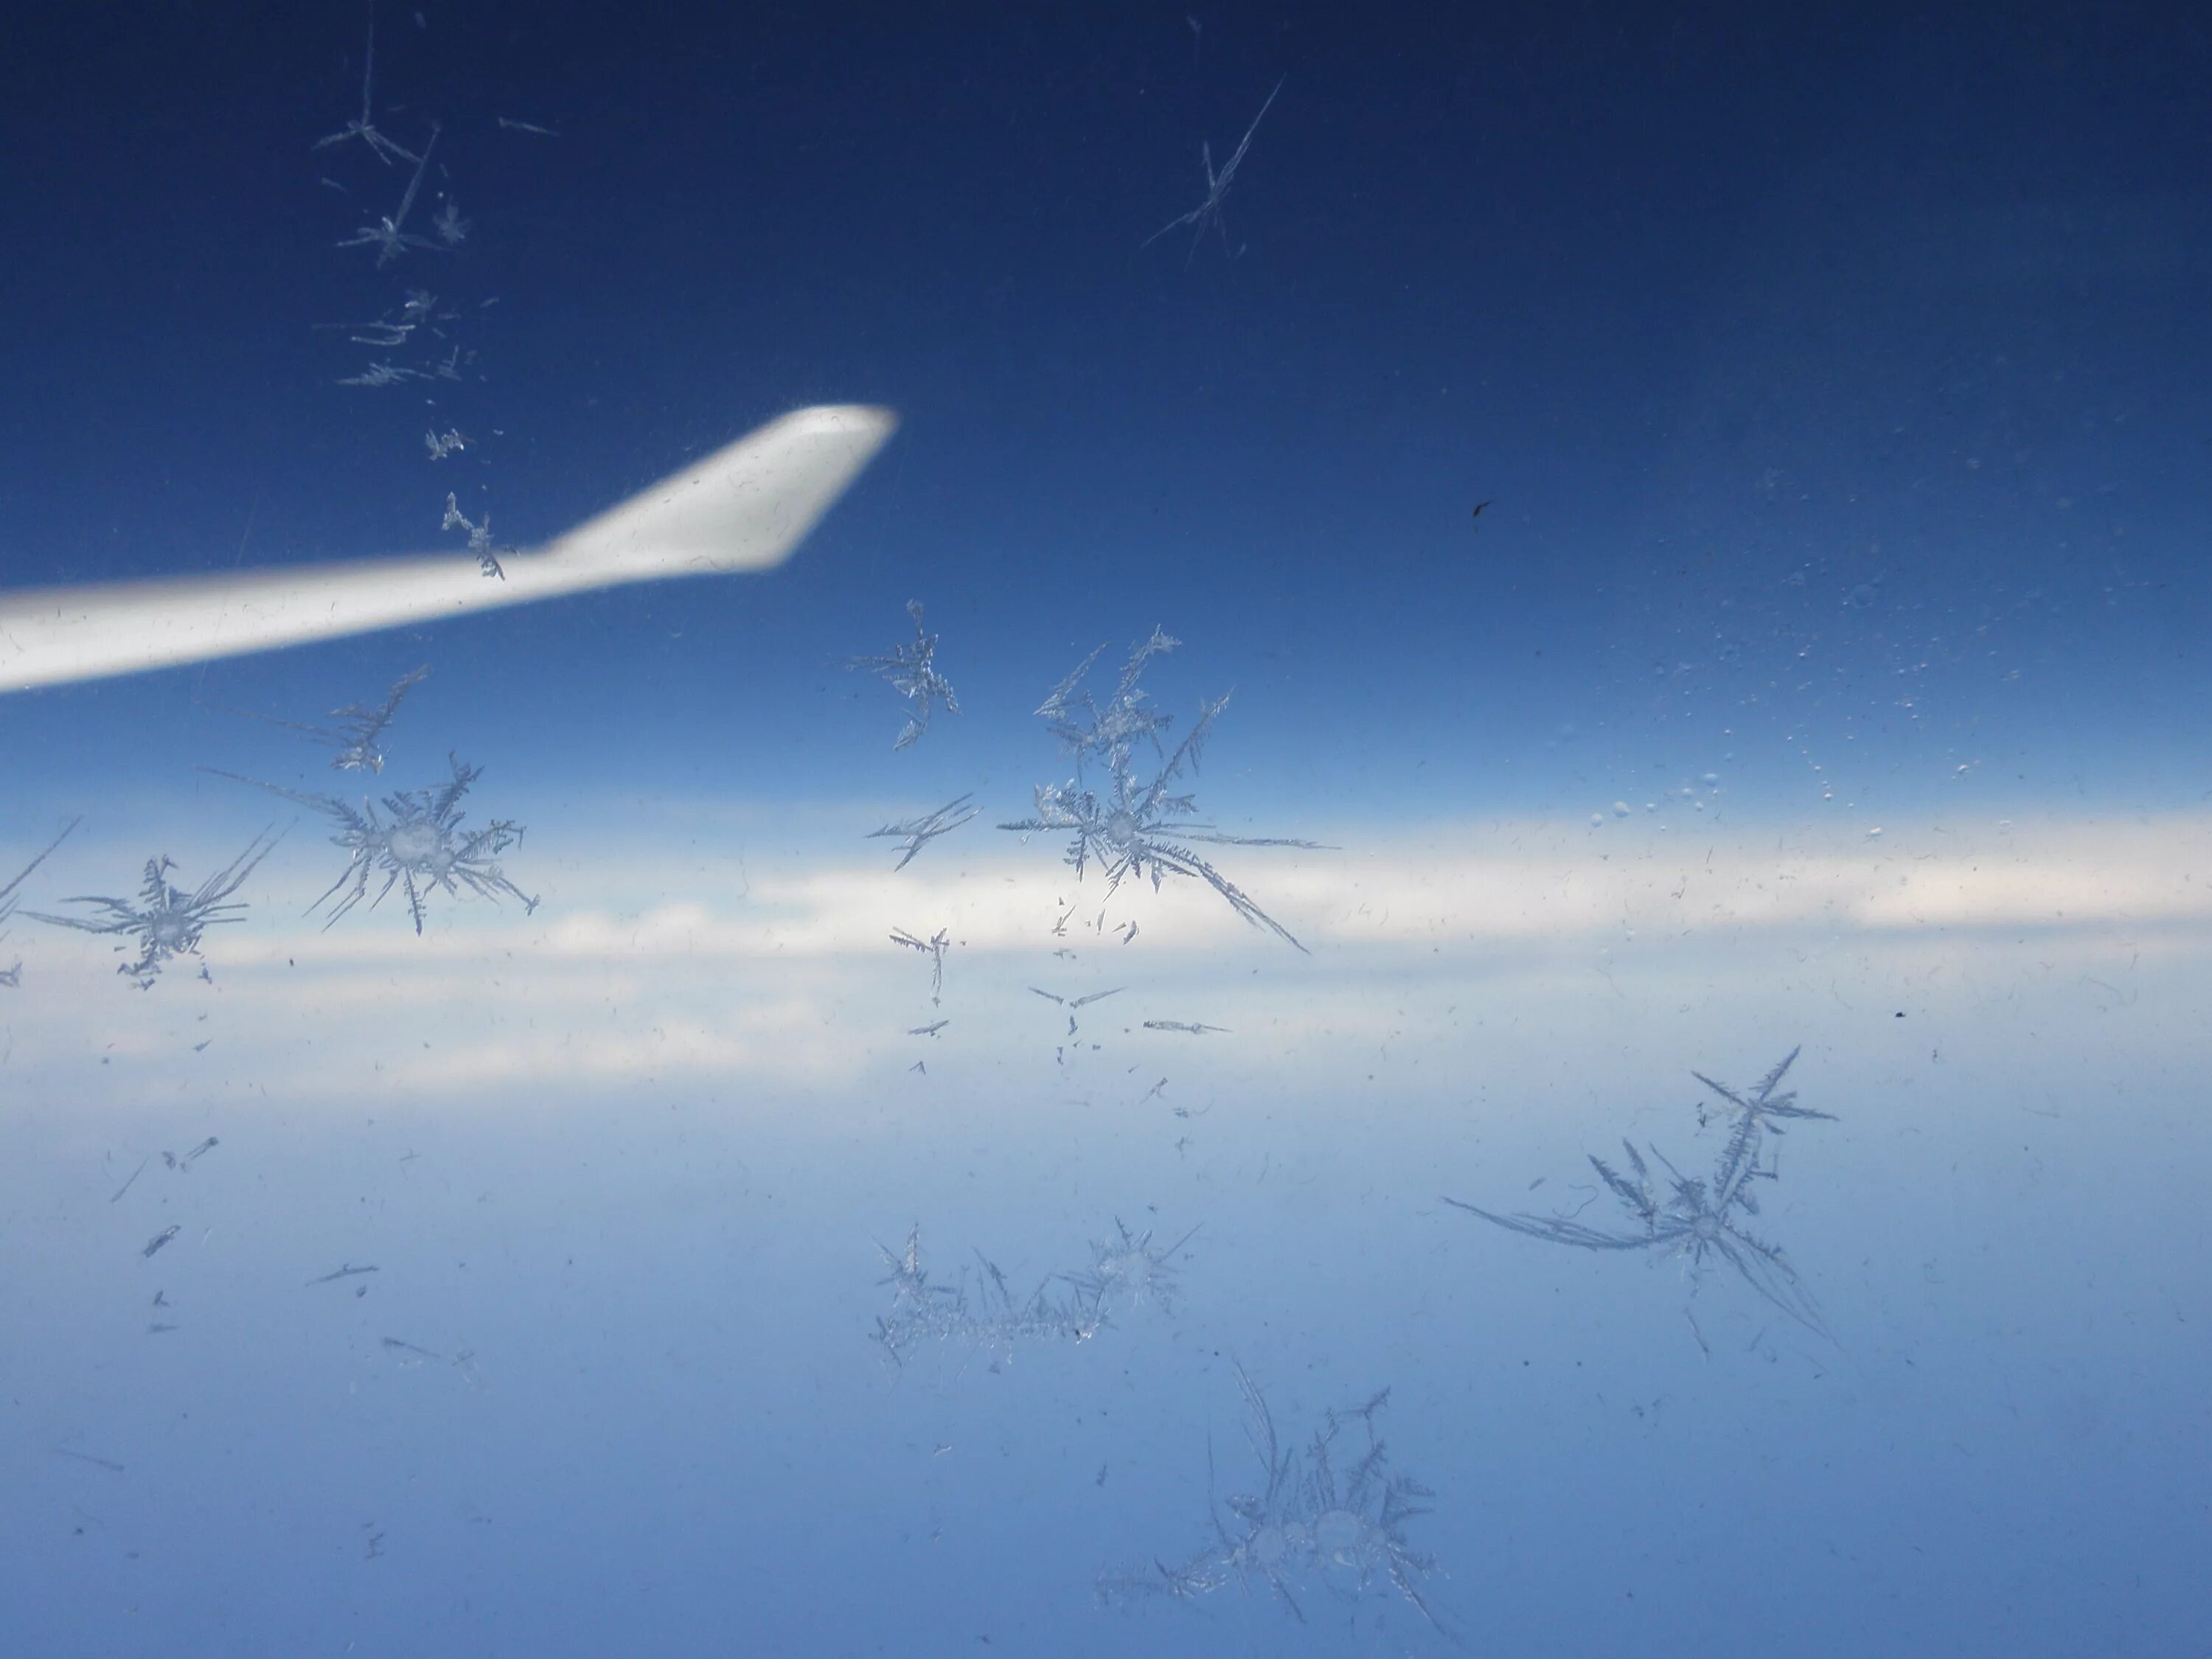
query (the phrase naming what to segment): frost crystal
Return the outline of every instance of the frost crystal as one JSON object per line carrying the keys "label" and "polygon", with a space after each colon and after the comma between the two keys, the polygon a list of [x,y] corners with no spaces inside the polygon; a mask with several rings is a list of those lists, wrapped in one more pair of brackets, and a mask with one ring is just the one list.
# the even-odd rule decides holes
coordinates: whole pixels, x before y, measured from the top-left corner
{"label": "frost crystal", "polygon": [[377,705],[351,704],[330,711],[329,718],[337,723],[333,727],[292,721],[240,710],[226,710],[301,733],[334,750],[331,768],[343,771],[364,770],[381,774],[386,759],[380,742],[407,692],[428,677],[430,669],[425,665],[392,682],[383,701]]}
{"label": "frost crystal", "polygon": [[342,378],[337,383],[343,386],[377,388],[427,377],[417,370],[398,367],[387,362],[374,362],[356,375]]}
{"label": "frost crystal", "polygon": [[[1047,1274],[1027,1297],[1017,1297],[1002,1270],[977,1251],[975,1269],[963,1269],[953,1284],[933,1283],[922,1263],[919,1225],[911,1230],[901,1252],[877,1246],[890,1273],[878,1283],[892,1286],[891,1310],[878,1317],[874,1339],[897,1361],[926,1343],[979,1350],[1008,1358],[1018,1343],[1042,1340],[1086,1340],[1099,1332],[1115,1312],[1133,1313],[1150,1304],[1170,1310],[1176,1291],[1174,1259],[1199,1230],[1194,1227],[1170,1249],[1155,1249],[1150,1231],[1133,1235],[1116,1219],[1118,1239],[1096,1244],[1091,1269]],[[1055,1281],[1071,1287],[1067,1294],[1053,1295]]]}
{"label": "frost crystal", "polygon": [[441,241],[449,247],[457,246],[465,239],[471,227],[471,222],[461,216],[455,200],[449,196],[444,199],[437,214],[434,216],[433,224]]}
{"label": "frost crystal", "polygon": [[884,679],[915,708],[894,745],[895,751],[913,745],[927,728],[934,705],[940,701],[947,713],[957,715],[961,712],[951,684],[935,668],[934,659],[939,636],[925,630],[923,605],[917,600],[909,600],[905,607],[915,625],[915,644],[896,647],[891,655],[852,657],[844,664],[848,670],[866,669]]}
{"label": "frost crystal", "polygon": [[1649,1149],[1669,1177],[1665,1195],[1656,1189],[1649,1165],[1633,1145],[1623,1139],[1628,1174],[1592,1154],[1589,1162],[1633,1225],[1620,1233],[1589,1226],[1570,1217],[1495,1213],[1448,1197],[1443,1200],[1515,1232],[1593,1251],[1648,1249],[1674,1256],[1697,1279],[1714,1259],[1726,1263],[1761,1297],[1819,1334],[1828,1334],[1816,1304],[1778,1249],[1750,1233],[1743,1219],[1760,1213],[1752,1181],[1776,1178],[1777,1170],[1759,1162],[1764,1135],[1783,1133],[1780,1120],[1833,1120],[1832,1115],[1796,1105],[1795,1091],[1774,1092],[1800,1051],[1795,1048],[1748,1091],[1737,1091],[1693,1072],[1736,1115],[1712,1176],[1686,1177],[1653,1146]]}
{"label": "frost crystal", "polygon": [[141,988],[151,988],[163,965],[179,954],[196,954],[205,927],[240,921],[246,905],[230,897],[274,845],[276,837],[264,832],[228,866],[209,878],[190,893],[169,884],[167,872],[179,866],[165,854],[147,860],[138,900],[101,896],[74,896],[61,902],[96,907],[95,915],[76,917],[26,912],[39,921],[97,934],[131,936],[137,941],[137,960],[118,966],[118,972],[133,979]]}
{"label": "frost crystal", "polygon": [[422,788],[387,793],[381,805],[364,796],[359,810],[338,797],[306,793],[226,771],[216,774],[254,785],[320,811],[337,826],[331,842],[349,851],[350,863],[332,884],[308,907],[310,911],[344,890],[329,913],[328,927],[364,900],[372,878],[381,871],[383,883],[369,902],[374,908],[398,885],[404,888],[416,934],[422,933],[425,899],[434,888],[459,896],[463,888],[495,902],[504,894],[521,901],[526,913],[533,912],[539,900],[525,893],[505,875],[495,857],[522,840],[525,826],[501,818],[473,830],[463,830],[461,803],[482,771],[450,756],[451,781]]}
{"label": "frost crystal", "polygon": [[1170,1247],[1155,1250],[1151,1229],[1134,1235],[1118,1218],[1114,1218],[1118,1238],[1093,1243],[1094,1267],[1087,1272],[1064,1275],[1093,1307],[1105,1313],[1130,1312],[1152,1304],[1172,1314],[1177,1291],[1176,1259],[1200,1229],[1195,1225]]}
{"label": "frost crystal", "polygon": [[936,1006],[939,1002],[943,979],[945,957],[951,944],[948,930],[941,928],[926,940],[902,929],[894,929],[889,936],[892,943],[918,951],[930,957],[932,966],[932,1004]]}
{"label": "frost crystal", "polygon": [[[1156,891],[1167,874],[1194,878],[1207,882],[1248,922],[1267,929],[1303,952],[1304,946],[1196,851],[1191,844],[1288,847],[1318,850],[1321,844],[1298,839],[1230,836],[1195,819],[1195,795],[1169,791],[1186,765],[1194,773],[1212,726],[1229,703],[1228,696],[1202,704],[1198,719],[1155,774],[1139,783],[1131,764],[1138,744],[1149,741],[1157,751],[1171,717],[1152,709],[1137,683],[1146,662],[1179,643],[1158,629],[1133,651],[1111,698],[1102,708],[1077,687],[1100,653],[1096,651],[1052,692],[1038,710],[1075,758],[1078,777],[1069,782],[1036,786],[1033,818],[999,825],[1001,830],[1022,832],[1073,831],[1065,858],[1079,878],[1094,860],[1104,872],[1109,897],[1127,877],[1149,878]],[[1085,786],[1082,775],[1087,761],[1095,761],[1106,773],[1097,789]]]}
{"label": "frost crystal", "polygon": [[1202,161],[1209,185],[1206,198],[1197,208],[1164,226],[1141,245],[1147,246],[1170,232],[1187,225],[1194,228],[1194,238],[1186,259],[1187,267],[1210,226],[1219,236],[1224,253],[1230,252],[1224,214],[1224,200],[1260,123],[1279,93],[1283,82],[1279,81],[1233,153],[1217,175],[1211,161],[1210,143],[1201,141]]}
{"label": "frost crystal", "polygon": [[435,248],[439,245],[426,238],[404,231],[403,228],[418,193],[428,162],[439,135],[439,126],[434,121],[429,141],[416,161],[416,168],[393,216],[380,217],[375,225],[362,227],[353,236],[336,245],[343,247],[374,245],[378,247],[377,269],[383,269],[410,247]]}
{"label": "frost crystal", "polygon": [[[1428,1603],[1421,1580],[1435,1568],[1432,1559],[1413,1549],[1406,1534],[1408,1523],[1430,1511],[1421,1504],[1435,1494],[1413,1477],[1390,1472],[1385,1444],[1376,1432],[1375,1418],[1389,1400],[1386,1388],[1357,1407],[1329,1413],[1304,1449],[1282,1447],[1270,1409],[1259,1388],[1239,1364],[1235,1370],[1245,1411],[1247,1439],[1261,1470],[1258,1488],[1214,1502],[1212,1449],[1208,1448],[1208,1501],[1215,1541],[1174,1565],[1155,1556],[1150,1570],[1101,1574],[1097,1588],[1102,1603],[1116,1605],[1153,1595],[1190,1601],[1231,1584],[1263,1587],[1303,1623],[1300,1597],[1317,1588],[1341,1599],[1356,1599],[1385,1587],[1414,1607],[1437,1632],[1458,1642]],[[1346,1429],[1356,1420],[1364,1432],[1346,1444]]]}
{"label": "frost crystal", "polygon": [[1048,1276],[1025,1298],[1016,1298],[1001,1269],[977,1252],[978,1272],[963,1269],[953,1285],[933,1284],[922,1265],[917,1224],[899,1253],[877,1245],[891,1273],[879,1283],[893,1286],[891,1310],[878,1318],[874,1340],[900,1364],[908,1352],[927,1343],[980,1349],[1009,1358],[1016,1343],[1041,1340],[1083,1341],[1096,1334],[1104,1322],[1102,1311],[1075,1296],[1055,1298],[1048,1294],[1054,1276]]}
{"label": "frost crystal", "polygon": [[320,150],[356,137],[361,138],[375,155],[388,167],[394,158],[417,162],[422,160],[381,134],[373,123],[373,83],[374,60],[374,17],[373,5],[369,19],[360,116],[349,121],[343,129],[319,139],[313,148]]}
{"label": "frost crystal", "polygon": [[488,510],[482,520],[472,522],[459,509],[456,495],[449,491],[441,526],[442,530],[464,529],[468,532],[468,550],[477,557],[482,574],[486,577],[504,580],[504,573],[495,551],[514,551],[512,546],[495,550],[491,539]]}
{"label": "frost crystal", "polygon": [[1103,708],[1080,686],[1106,647],[1103,642],[1053,690],[1036,710],[1074,761],[1079,778],[1088,760],[1096,757],[1111,770],[1126,769],[1130,751],[1139,740],[1150,741],[1156,753],[1161,753],[1159,734],[1171,724],[1173,716],[1154,711],[1138,683],[1149,660],[1175,650],[1182,643],[1156,626],[1149,639],[1133,647],[1109,700]]}
{"label": "frost crystal", "polygon": [[971,795],[963,793],[937,810],[913,820],[887,824],[863,838],[896,837],[902,841],[902,854],[894,870],[903,869],[928,842],[963,825],[980,814],[981,807],[971,804]]}
{"label": "frost crystal", "polygon": [[[16,876],[0,887],[0,939],[5,939],[4,923],[16,912],[18,890],[22,883],[74,829],[80,819],[72,818],[47,846],[31,860]],[[20,985],[21,962],[19,958],[5,970],[0,970],[0,987],[16,989]]]}

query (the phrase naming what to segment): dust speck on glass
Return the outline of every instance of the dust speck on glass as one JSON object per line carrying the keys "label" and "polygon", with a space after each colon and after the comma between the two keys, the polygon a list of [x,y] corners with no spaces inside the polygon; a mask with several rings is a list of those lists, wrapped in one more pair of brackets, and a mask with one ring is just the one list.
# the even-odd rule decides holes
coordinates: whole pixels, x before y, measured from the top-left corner
{"label": "dust speck on glass", "polygon": [[2185,18],[2031,4],[1984,15],[1790,9],[1751,23],[1608,3],[1588,10],[649,8],[333,3],[27,15],[0,48],[6,439],[0,459],[0,1652],[30,1655],[534,1654],[2190,1653],[2200,1650],[2212,1175],[2212,763],[2205,652],[2212,37]]}

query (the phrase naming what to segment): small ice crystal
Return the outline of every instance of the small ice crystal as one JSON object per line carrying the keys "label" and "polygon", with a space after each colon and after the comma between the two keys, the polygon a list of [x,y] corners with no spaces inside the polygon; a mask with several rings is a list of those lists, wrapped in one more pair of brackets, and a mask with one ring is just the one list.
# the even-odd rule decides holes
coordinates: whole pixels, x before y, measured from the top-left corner
{"label": "small ice crystal", "polygon": [[1133,1234],[1118,1217],[1114,1219],[1118,1237],[1093,1243],[1094,1267],[1086,1272],[1065,1275],[1093,1307],[1107,1314],[1132,1311],[1155,1304],[1164,1312],[1172,1313],[1177,1291],[1176,1259],[1200,1229],[1195,1226],[1164,1250],[1153,1249],[1152,1230]]}
{"label": "small ice crystal", "polygon": [[[441,529],[450,531],[456,528],[465,530],[468,535],[468,550],[477,556],[483,575],[504,580],[504,573],[491,541],[488,509],[481,521],[472,521],[459,509],[456,495],[449,491]],[[509,546],[497,550],[512,553],[514,550]]]}
{"label": "small ice crystal", "polygon": [[981,807],[971,804],[971,795],[963,793],[937,810],[913,820],[890,823],[868,834],[865,838],[895,837],[902,840],[902,854],[894,870],[903,869],[928,842],[963,825],[980,814]]}
{"label": "small ice crystal", "polygon": [[941,928],[926,940],[902,929],[894,929],[890,935],[891,942],[921,952],[930,957],[932,966],[932,1001],[933,1006],[939,1003],[942,985],[945,957],[951,944],[948,930]]}
{"label": "small ice crystal", "polygon": [[448,195],[442,202],[439,210],[433,219],[433,227],[444,244],[449,247],[457,246],[465,239],[471,227],[471,222],[461,216],[454,199]]}
{"label": "small ice crystal", "polygon": [[[16,876],[0,887],[0,938],[5,938],[4,923],[16,910],[18,890],[21,884],[74,829],[80,819],[73,817],[54,838],[20,871]],[[20,985],[21,961],[17,960],[4,970],[0,970],[0,988],[18,988]]]}
{"label": "small ice crystal", "polygon": [[342,771],[362,770],[381,773],[386,759],[380,742],[407,692],[427,678],[430,671],[426,665],[401,677],[391,685],[383,701],[377,705],[351,704],[331,711],[329,718],[337,723],[331,726],[291,721],[240,710],[227,710],[303,734],[334,750],[331,768]]}
{"label": "small ice crystal", "polygon": [[1281,89],[1282,82],[1279,80],[1233,153],[1217,174],[1211,161],[1210,143],[1202,140],[1202,161],[1207,180],[1207,195],[1197,208],[1168,222],[1141,245],[1146,246],[1170,231],[1187,226],[1194,228],[1194,238],[1186,259],[1187,267],[1210,226],[1219,236],[1224,253],[1230,252],[1224,214],[1224,201],[1258,126]]}
{"label": "small ice crystal", "polygon": [[[456,429],[450,429],[442,434],[434,429],[425,432],[425,442],[428,458],[433,462],[442,460],[451,455],[465,451],[469,445],[465,437]],[[449,522],[441,527],[449,529],[454,526]]]}
{"label": "small ice crystal", "polygon": [[428,239],[404,231],[403,228],[417,194],[440,130],[433,122],[430,138],[421,155],[415,158],[417,165],[398,206],[392,216],[380,217],[375,225],[362,227],[353,236],[336,245],[342,247],[373,245],[378,246],[377,268],[383,269],[410,247],[434,248],[439,245]]}
{"label": "small ice crystal", "polygon": [[[435,889],[459,896],[462,889],[493,900],[512,896],[532,913],[539,901],[515,886],[495,860],[498,855],[520,842],[525,826],[499,818],[477,830],[464,830],[461,803],[482,771],[448,755],[453,777],[446,783],[386,794],[381,805],[364,797],[359,810],[338,797],[307,793],[215,769],[204,769],[265,789],[321,812],[337,827],[330,840],[350,853],[349,866],[309,908],[311,911],[342,892],[325,924],[331,927],[365,898],[374,908],[398,885],[404,891],[416,934],[422,933],[426,897]],[[368,898],[368,883],[380,871],[385,878],[373,898]]]}
{"label": "small ice crystal", "polygon": [[369,20],[360,117],[349,120],[344,128],[318,140],[313,148],[320,150],[356,137],[362,138],[374,154],[388,167],[395,157],[410,161],[421,160],[380,133],[373,123],[373,84],[374,61],[374,15],[372,4]]}
{"label": "small ice crystal", "polygon": [[342,378],[337,383],[342,386],[378,388],[401,383],[407,380],[426,378],[420,371],[380,362],[373,363],[356,375]]}
{"label": "small ice crystal", "polygon": [[935,703],[941,702],[947,713],[957,715],[961,712],[952,686],[935,668],[934,659],[939,636],[927,632],[924,624],[924,608],[919,600],[908,600],[906,608],[915,627],[915,644],[895,647],[892,654],[850,658],[845,665],[848,670],[865,669],[881,678],[915,707],[894,745],[895,751],[913,745],[927,728]]}
{"label": "small ice crystal", "polygon": [[98,934],[130,936],[136,941],[137,959],[118,968],[143,988],[151,988],[164,964],[179,954],[196,954],[205,927],[240,921],[246,904],[230,897],[274,845],[276,837],[264,831],[232,863],[188,892],[168,883],[167,872],[179,866],[165,854],[147,860],[138,899],[98,896],[74,896],[61,902],[96,907],[91,916],[66,916],[33,912],[24,913],[48,923]]}

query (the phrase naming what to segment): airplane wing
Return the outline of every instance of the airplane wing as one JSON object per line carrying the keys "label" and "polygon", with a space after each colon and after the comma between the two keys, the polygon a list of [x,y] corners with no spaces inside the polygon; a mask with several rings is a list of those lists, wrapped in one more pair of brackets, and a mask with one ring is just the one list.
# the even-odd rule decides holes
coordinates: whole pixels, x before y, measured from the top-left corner
{"label": "airplane wing", "polygon": [[296,566],[100,585],[0,592],[0,693],[231,656],[617,585],[675,576],[769,569],[786,560],[890,437],[896,419],[887,409],[847,405],[805,408],[784,416],[535,550],[500,557],[504,580],[487,575],[470,551]]}

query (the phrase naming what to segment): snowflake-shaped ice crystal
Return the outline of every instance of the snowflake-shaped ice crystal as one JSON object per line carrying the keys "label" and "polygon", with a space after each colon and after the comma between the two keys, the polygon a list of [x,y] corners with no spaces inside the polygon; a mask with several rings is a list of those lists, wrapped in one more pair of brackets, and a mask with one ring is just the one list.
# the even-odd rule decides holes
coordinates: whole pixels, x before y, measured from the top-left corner
{"label": "snowflake-shaped ice crystal", "polygon": [[1194,1225],[1170,1248],[1154,1249],[1150,1228],[1133,1234],[1117,1216],[1114,1224],[1119,1237],[1093,1243],[1094,1267],[1085,1272],[1064,1275],[1100,1312],[1109,1315],[1153,1304],[1171,1314],[1178,1293],[1176,1259],[1200,1228]]}
{"label": "snowflake-shaped ice crystal", "polygon": [[178,955],[196,954],[205,927],[240,921],[246,905],[230,897],[276,842],[276,837],[265,832],[253,840],[237,859],[188,893],[168,882],[167,872],[179,866],[165,854],[147,860],[137,900],[105,896],[74,896],[61,902],[95,907],[92,916],[67,916],[33,912],[24,913],[48,923],[98,934],[131,936],[135,941],[137,958],[118,968],[143,988],[151,988],[163,965]]}
{"label": "snowflake-shaped ice crystal", "polygon": [[[262,787],[321,812],[337,827],[331,841],[350,852],[349,866],[308,908],[313,909],[343,892],[329,911],[328,927],[367,898],[374,908],[398,885],[404,890],[416,934],[422,933],[426,897],[436,889],[459,896],[463,888],[495,902],[503,895],[522,901],[526,913],[533,912],[539,900],[525,893],[507,877],[495,858],[523,839],[524,825],[500,818],[476,830],[463,830],[461,803],[482,770],[449,756],[452,780],[421,789],[388,793],[379,804],[365,796],[359,809],[335,796],[305,793],[232,773],[217,774]],[[368,884],[380,871],[384,881],[372,898]]]}
{"label": "snowflake-shaped ice crystal", "polygon": [[[1080,878],[1094,860],[1103,870],[1109,897],[1127,877],[1149,878],[1156,891],[1167,874],[1202,879],[1249,923],[1264,927],[1303,952],[1306,947],[1196,851],[1191,844],[1285,847],[1319,850],[1322,844],[1299,839],[1233,836],[1194,820],[1195,796],[1169,790],[1186,765],[1195,771],[1205,739],[1229,701],[1227,695],[1201,705],[1200,716],[1154,775],[1141,783],[1134,776],[1131,760],[1139,738],[1157,738],[1168,719],[1140,706],[1133,681],[1144,659],[1176,643],[1156,632],[1152,641],[1137,649],[1113,699],[1103,708],[1090,708],[1087,725],[1070,720],[1072,678],[1056,690],[1043,708],[1079,758],[1079,778],[1065,783],[1036,786],[1033,818],[1000,824],[1001,830],[1022,832],[1073,831],[1064,859]],[[1085,755],[1097,755],[1109,773],[1101,792],[1082,783],[1079,763]]]}

